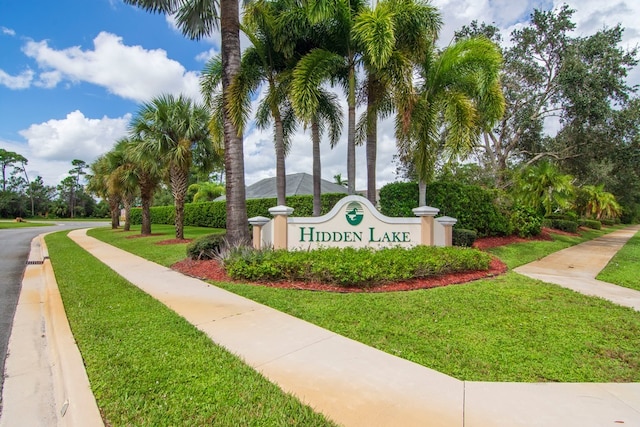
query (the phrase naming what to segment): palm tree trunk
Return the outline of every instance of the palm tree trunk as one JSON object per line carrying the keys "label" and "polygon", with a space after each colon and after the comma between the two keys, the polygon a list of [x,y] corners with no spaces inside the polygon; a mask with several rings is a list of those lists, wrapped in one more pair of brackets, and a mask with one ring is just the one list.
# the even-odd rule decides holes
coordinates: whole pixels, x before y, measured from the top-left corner
{"label": "palm tree trunk", "polygon": [[[250,241],[246,204],[244,169],[243,138],[239,131],[228,118],[226,102],[223,110],[224,132],[226,186],[226,217],[227,239],[231,245],[246,244]],[[220,0],[221,53],[223,69],[222,86],[225,99],[230,85],[240,69],[239,4],[237,0]]]}
{"label": "palm tree trunk", "polygon": [[313,216],[321,216],[321,167],[320,144],[320,136],[319,123],[315,117],[311,124],[312,142],[312,164],[313,186]]}
{"label": "palm tree trunk", "polygon": [[175,164],[170,164],[170,178],[173,196],[174,196],[175,214],[175,239],[184,239],[184,206],[188,185],[188,170],[183,170]]}
{"label": "palm tree trunk", "polygon": [[109,197],[108,202],[110,210],[111,222],[111,228],[113,229],[117,229],[119,225],[119,198],[115,197]]}
{"label": "palm tree trunk", "polygon": [[376,99],[376,93],[375,82],[370,79],[367,85],[367,121],[366,144],[367,183],[367,199],[375,206],[377,201],[376,186],[376,169],[377,147],[377,112],[375,107]]}
{"label": "palm tree trunk", "polygon": [[145,185],[141,180],[140,186],[141,196],[142,214],[141,235],[151,235],[151,219],[150,208],[152,203],[153,197],[153,188],[148,185]]}
{"label": "palm tree trunk", "polygon": [[419,201],[418,205],[421,206],[426,206],[426,182],[423,180],[419,180],[418,186],[419,194]]}
{"label": "palm tree trunk", "polygon": [[284,135],[283,123],[278,110],[277,108],[272,109],[275,125],[275,142],[276,164],[276,175],[277,197],[277,205],[283,206],[286,205],[286,181],[285,158]]}
{"label": "palm tree trunk", "polygon": [[356,122],[356,95],[355,66],[351,66],[349,70],[349,90],[347,102],[348,102],[348,129],[347,152],[347,191],[349,195],[355,194],[356,170],[355,132]]}
{"label": "palm tree trunk", "polygon": [[131,221],[131,217],[130,213],[134,198],[133,196],[126,196],[123,201],[125,214],[125,222],[123,230],[126,231],[130,231]]}

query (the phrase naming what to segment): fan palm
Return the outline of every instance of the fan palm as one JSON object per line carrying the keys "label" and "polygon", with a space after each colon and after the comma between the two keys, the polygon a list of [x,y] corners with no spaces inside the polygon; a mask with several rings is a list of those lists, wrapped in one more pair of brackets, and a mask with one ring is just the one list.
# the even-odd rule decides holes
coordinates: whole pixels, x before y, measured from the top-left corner
{"label": "fan palm", "polygon": [[138,149],[163,161],[168,166],[170,184],[175,203],[175,219],[176,239],[184,239],[184,206],[188,185],[189,172],[196,152],[200,154],[199,159],[210,164],[202,164],[203,169],[210,166],[213,154],[213,147],[208,128],[210,118],[208,110],[183,96],[162,95],[143,105],[130,124],[132,136],[139,140]]}
{"label": "fan palm", "polygon": [[109,177],[109,186],[115,189],[120,193],[122,202],[124,209],[125,218],[124,230],[129,231],[131,226],[130,215],[131,208],[138,193],[138,183],[136,177],[130,171],[136,166],[128,155],[127,148],[129,143],[128,139],[124,138],[118,141],[111,151],[105,154],[108,161],[114,168]]}
{"label": "fan palm", "polygon": [[112,163],[106,153],[96,159],[90,166],[90,173],[87,178],[87,190],[106,201],[109,207],[112,229],[117,229],[119,225],[119,207],[122,196],[118,189],[113,187],[110,182],[110,178],[117,166]]}
{"label": "fan palm", "polygon": [[502,61],[501,55],[497,47],[486,38],[472,38],[456,42],[439,53],[432,44],[419,68],[420,80],[416,94],[408,98],[396,120],[396,134],[399,146],[400,156],[414,166],[419,182],[419,205],[426,205],[426,184],[432,179],[438,154],[444,149],[450,159],[470,152],[476,143],[482,130],[490,126],[504,113],[504,99],[500,88],[499,73]]}
{"label": "fan palm", "polygon": [[[240,69],[241,58],[240,49],[239,1],[235,0],[125,0],[125,3],[132,4],[148,11],[175,15],[177,25],[188,38],[197,39],[211,35],[219,26],[221,34],[222,82],[224,98],[229,99],[227,94],[229,87]],[[227,108],[223,108],[223,118],[224,150],[227,200],[226,205],[227,230],[226,237],[231,244],[249,242],[249,236],[245,190],[243,142],[242,132],[231,120],[227,120]]]}
{"label": "fan palm", "polygon": [[137,183],[141,201],[142,218],[141,225],[141,235],[151,235],[151,221],[150,208],[152,204],[154,194],[167,172],[160,159],[156,156],[139,148],[141,140],[133,138],[123,138],[121,141],[124,156],[127,160],[128,167],[124,170],[124,179]]}

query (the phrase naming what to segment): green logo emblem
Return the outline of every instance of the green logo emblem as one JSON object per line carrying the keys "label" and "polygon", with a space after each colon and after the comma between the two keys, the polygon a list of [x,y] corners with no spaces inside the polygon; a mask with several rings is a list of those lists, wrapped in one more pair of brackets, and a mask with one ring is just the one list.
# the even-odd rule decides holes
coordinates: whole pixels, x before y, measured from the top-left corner
{"label": "green logo emblem", "polygon": [[364,214],[363,208],[361,207],[360,203],[356,202],[351,202],[347,207],[346,215],[347,222],[351,225],[355,226],[361,223],[363,218]]}

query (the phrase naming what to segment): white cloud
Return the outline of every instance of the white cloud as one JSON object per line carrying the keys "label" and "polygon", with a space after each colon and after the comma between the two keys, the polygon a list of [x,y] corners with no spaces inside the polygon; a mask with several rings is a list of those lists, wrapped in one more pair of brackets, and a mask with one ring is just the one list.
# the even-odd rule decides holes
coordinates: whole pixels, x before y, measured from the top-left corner
{"label": "white cloud", "polygon": [[0,29],[3,34],[11,36],[15,36],[16,34],[16,32],[12,29],[2,26],[0,26]]}
{"label": "white cloud", "polygon": [[196,60],[200,62],[206,63],[207,62],[212,58],[219,54],[219,50],[215,48],[214,48],[209,49],[209,50],[202,52],[195,57]]}
{"label": "white cloud", "polygon": [[567,3],[571,8],[576,10],[572,20],[577,23],[576,34],[585,36],[590,35],[606,27],[610,28],[619,23],[626,29],[623,35],[623,41],[626,45],[624,47],[634,47],[640,44],[640,2],[627,0],[604,3],[600,1],[588,0],[576,0],[562,1],[554,0],[554,7],[560,7],[563,3]]}
{"label": "white cloud", "polygon": [[74,159],[80,159],[90,163],[100,155],[110,150],[118,139],[126,135],[127,131],[127,126],[131,118],[130,114],[117,118],[104,117],[100,119],[93,119],[85,117],[83,113],[77,110],[68,114],[65,119],[59,120],[53,119],[43,123],[31,125],[28,129],[19,132],[27,141],[31,157],[48,161],[64,161],[69,162]]}
{"label": "white cloud", "polygon": [[0,85],[6,86],[7,88],[15,90],[18,89],[25,89],[30,87],[34,77],[34,72],[31,70],[26,70],[22,72],[16,76],[12,76],[0,69]]}
{"label": "white cloud", "polygon": [[83,50],[78,46],[60,50],[52,49],[46,41],[29,41],[23,48],[26,55],[35,59],[41,68],[47,70],[41,80],[44,86],[51,87],[65,79],[74,82],[86,82],[102,86],[112,93],[125,98],[140,102],[147,101],[161,93],[184,94],[200,101],[198,74],[187,70],[178,62],[167,57],[166,51],[159,49],[147,50],[140,46],[128,46],[124,44],[121,37],[107,32],[102,32],[93,40],[94,50]]}
{"label": "white cloud", "polygon": [[49,72],[45,72],[41,73],[38,77],[38,81],[34,83],[36,86],[48,89],[56,87],[57,85],[63,78],[62,74],[58,71],[51,71]]}

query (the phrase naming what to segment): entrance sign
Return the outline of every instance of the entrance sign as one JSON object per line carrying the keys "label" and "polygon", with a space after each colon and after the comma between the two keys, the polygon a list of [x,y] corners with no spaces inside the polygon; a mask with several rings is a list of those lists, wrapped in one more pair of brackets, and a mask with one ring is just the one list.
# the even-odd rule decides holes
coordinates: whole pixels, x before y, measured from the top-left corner
{"label": "entrance sign", "polygon": [[290,217],[293,209],[283,206],[278,206],[268,210],[275,218],[256,217],[248,220],[254,227],[254,248],[271,247],[275,249],[306,250],[327,247],[353,247],[358,248],[369,247],[377,249],[387,247],[409,247],[421,245],[451,246],[451,229],[457,220],[447,217],[433,219],[439,210],[435,208],[424,206],[414,209],[415,218],[397,218],[384,216],[366,198],[359,196],[347,196],[339,201],[329,213],[320,217]]}

